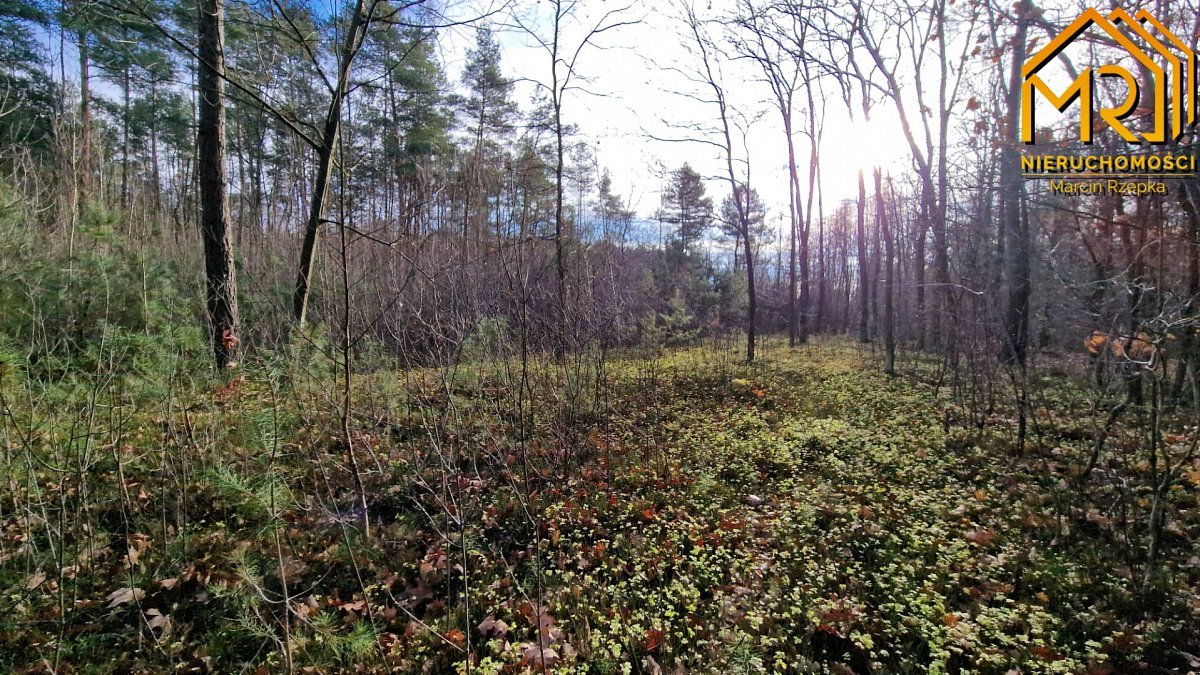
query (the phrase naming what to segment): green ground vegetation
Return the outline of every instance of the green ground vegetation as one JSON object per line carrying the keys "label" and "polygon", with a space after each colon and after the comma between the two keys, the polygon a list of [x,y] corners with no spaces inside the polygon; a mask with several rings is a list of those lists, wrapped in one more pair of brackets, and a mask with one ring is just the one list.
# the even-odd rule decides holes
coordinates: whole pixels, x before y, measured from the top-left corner
{"label": "green ground vegetation", "polygon": [[[481,344],[477,361],[399,372],[378,367],[355,376],[348,416],[336,353],[309,336],[214,379],[202,335],[175,327],[164,296],[122,306],[133,318],[73,309],[87,340],[41,339],[7,325],[0,388],[3,498],[0,502],[0,670],[15,672],[241,672],[888,673],[1112,673],[1189,667],[1200,647],[1198,464],[1183,464],[1165,496],[1164,532],[1151,560],[1144,532],[1153,497],[1137,409],[1119,420],[1096,467],[1084,477],[1099,414],[1084,366],[1067,362],[1037,380],[1033,433],[1024,457],[1013,453],[1013,423],[1002,404],[983,416],[967,413],[941,384],[941,364],[913,356],[895,379],[878,374],[877,357],[859,345],[832,339],[790,350],[769,339],[758,364],[740,364],[737,345],[719,344],[583,357],[571,362],[525,361]],[[1195,429],[1168,408],[1159,421],[1159,457],[1177,459],[1195,451]],[[366,533],[347,447],[356,457],[371,526]],[[101,273],[75,296],[83,303],[107,294]]]}

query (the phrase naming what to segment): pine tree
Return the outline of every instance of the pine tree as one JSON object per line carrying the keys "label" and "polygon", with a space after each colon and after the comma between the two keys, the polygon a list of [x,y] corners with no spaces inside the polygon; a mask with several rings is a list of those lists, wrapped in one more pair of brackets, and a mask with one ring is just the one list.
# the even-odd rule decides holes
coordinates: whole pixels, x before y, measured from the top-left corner
{"label": "pine tree", "polygon": [[599,220],[601,238],[606,241],[610,241],[619,234],[622,239],[626,230],[632,221],[635,215],[634,211],[628,209],[618,196],[613,192],[611,175],[606,168],[602,173],[598,183],[595,213]]}
{"label": "pine tree", "polygon": [[[722,234],[740,243],[742,234],[738,211],[734,202],[734,198],[742,199],[744,187],[739,184],[732,195],[726,196],[722,203],[718,220],[718,225]],[[746,202],[748,228],[752,244],[767,237],[766,214],[766,207],[756,189],[751,188]]]}
{"label": "pine tree", "polygon": [[53,125],[58,106],[54,83],[45,74],[45,61],[37,45],[37,34],[48,21],[48,17],[35,3],[28,0],[11,0],[3,4],[0,13],[0,146],[9,147],[20,145],[39,153],[50,151],[53,134]]}
{"label": "pine tree", "polygon": [[471,140],[471,146],[463,168],[464,200],[462,231],[464,238],[473,225],[477,235],[482,233],[486,209],[484,205],[490,195],[498,188],[495,172],[491,170],[498,162],[490,161],[498,155],[500,142],[510,135],[518,111],[515,102],[511,99],[513,84],[502,72],[500,49],[490,28],[485,25],[478,29],[476,46],[468,52],[466,65],[462,74],[462,81],[469,93],[457,103]]}
{"label": "pine tree", "polygon": [[703,182],[699,174],[686,163],[673,172],[663,197],[662,219],[675,227],[675,236],[685,250],[691,252],[712,223],[712,199],[707,197]]}
{"label": "pine tree", "polygon": [[492,135],[505,135],[512,130],[513,121],[517,114],[517,107],[512,98],[513,82],[504,76],[501,66],[501,53],[491,28],[485,25],[478,28],[476,46],[469,51],[461,79],[469,93],[460,102],[460,109],[465,119],[467,129],[475,140],[477,149]]}

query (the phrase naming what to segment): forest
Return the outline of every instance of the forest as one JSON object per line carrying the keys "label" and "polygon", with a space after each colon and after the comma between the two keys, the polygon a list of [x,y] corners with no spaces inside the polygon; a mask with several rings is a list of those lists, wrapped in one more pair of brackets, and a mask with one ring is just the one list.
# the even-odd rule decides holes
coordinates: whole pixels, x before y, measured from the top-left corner
{"label": "forest", "polygon": [[0,673],[830,673],[1200,673],[1200,179],[1195,123],[1200,11],[1189,2],[1135,0],[1102,8],[1056,0],[0,0]]}

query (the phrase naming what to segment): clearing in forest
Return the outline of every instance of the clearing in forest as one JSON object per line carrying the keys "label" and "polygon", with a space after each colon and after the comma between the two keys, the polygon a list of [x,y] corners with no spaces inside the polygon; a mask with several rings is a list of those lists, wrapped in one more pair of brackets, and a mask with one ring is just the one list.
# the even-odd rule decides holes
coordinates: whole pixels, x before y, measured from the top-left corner
{"label": "clearing in forest", "polygon": [[[1195,571],[1187,571],[1185,544],[1167,545],[1161,581],[1140,589],[1112,516],[1066,508],[1062,477],[1085,452],[1064,442],[1017,460],[1008,455],[1003,419],[981,431],[948,425],[947,405],[919,381],[919,360],[900,379],[878,375],[870,354],[839,341],[791,350],[772,348],[753,367],[738,363],[729,351],[696,348],[656,358],[616,360],[579,378],[602,385],[574,396],[564,366],[531,365],[525,386],[511,362],[473,375],[428,371],[356,380],[358,405],[351,431],[368,494],[371,535],[363,537],[337,421],[320,412],[321,387],[264,368],[221,387],[139,399],[133,386],[97,386],[94,398],[57,389],[74,407],[13,395],[30,381],[6,383],[7,480],[2,587],[10,603],[0,625],[0,662],[6,670],[155,671],[176,666],[204,670],[426,672],[524,672],[628,673],[828,672],[1119,672],[1180,663],[1194,645]],[[53,470],[71,464],[58,433],[91,409],[86,472]],[[1173,497],[1184,513],[1197,502],[1189,483]],[[1064,377],[1046,390],[1082,388]],[[1055,415],[1047,415],[1042,433],[1055,434]]]}

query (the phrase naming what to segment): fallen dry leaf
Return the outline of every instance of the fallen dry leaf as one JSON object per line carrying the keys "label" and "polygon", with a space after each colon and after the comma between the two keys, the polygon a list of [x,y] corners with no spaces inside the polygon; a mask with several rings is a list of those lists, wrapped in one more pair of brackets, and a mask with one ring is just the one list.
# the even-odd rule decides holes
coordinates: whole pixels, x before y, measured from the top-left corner
{"label": "fallen dry leaf", "polygon": [[107,607],[112,608],[130,602],[140,601],[145,595],[144,590],[134,587],[124,587],[110,593],[107,597],[108,603]]}
{"label": "fallen dry leaf", "polygon": [[991,543],[995,536],[995,532],[989,528],[980,528],[969,531],[965,536],[966,540],[982,547],[986,547]]}
{"label": "fallen dry leaf", "polygon": [[26,584],[26,588],[29,590],[35,589],[45,582],[47,577],[45,573],[40,570],[30,577]]}

